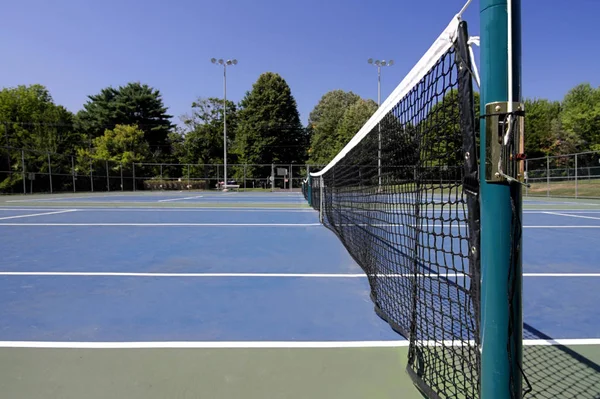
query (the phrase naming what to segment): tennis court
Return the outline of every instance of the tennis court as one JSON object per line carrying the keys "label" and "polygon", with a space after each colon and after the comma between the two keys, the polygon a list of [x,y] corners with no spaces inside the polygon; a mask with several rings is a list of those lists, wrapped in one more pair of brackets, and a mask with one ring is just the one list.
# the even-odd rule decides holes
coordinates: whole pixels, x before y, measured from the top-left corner
{"label": "tennis court", "polygon": [[[374,313],[367,278],[333,233],[319,223],[319,213],[307,208],[300,193],[118,193],[101,195],[5,197],[0,206],[0,277],[2,304],[0,312],[0,389],[9,397],[99,398],[108,396],[134,398],[191,397],[333,397],[362,398],[421,397],[405,373],[407,342]],[[600,287],[600,274],[596,261],[600,239],[600,201],[541,199],[525,199],[523,253],[524,275],[525,373],[534,385],[533,397],[597,397],[600,392],[600,315],[594,295]]]}

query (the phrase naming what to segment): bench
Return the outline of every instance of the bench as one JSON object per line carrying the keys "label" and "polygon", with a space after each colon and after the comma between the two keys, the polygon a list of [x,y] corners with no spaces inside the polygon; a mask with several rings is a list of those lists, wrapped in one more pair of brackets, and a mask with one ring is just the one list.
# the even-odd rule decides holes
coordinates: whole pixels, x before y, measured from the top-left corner
{"label": "bench", "polygon": [[217,185],[219,189],[223,188],[224,190],[231,189],[239,190],[240,186],[240,185],[234,184],[230,184],[222,185],[224,184],[219,184]]}

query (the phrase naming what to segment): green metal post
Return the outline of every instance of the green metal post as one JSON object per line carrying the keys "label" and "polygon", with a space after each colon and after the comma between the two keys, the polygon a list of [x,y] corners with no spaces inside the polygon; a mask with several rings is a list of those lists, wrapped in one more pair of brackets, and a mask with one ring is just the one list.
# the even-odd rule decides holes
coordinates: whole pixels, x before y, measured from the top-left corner
{"label": "green metal post", "polygon": [[[481,397],[485,399],[496,398],[520,398],[522,394],[520,367],[522,360],[522,305],[521,301],[522,283],[522,273],[521,256],[511,257],[513,217],[511,198],[513,199],[517,216],[521,218],[521,188],[517,183],[510,186],[506,183],[488,183],[485,178],[486,156],[485,145],[481,144],[480,168],[481,180],[481,326]],[[481,46],[481,109],[483,115],[486,104],[499,101],[521,101],[521,78],[520,74],[521,54],[520,0],[480,0]],[[485,119],[481,119],[481,143],[486,143],[486,126]],[[509,8],[512,24],[512,42],[509,46],[508,29]],[[509,68],[512,68],[512,98],[509,98]],[[509,50],[512,46],[512,65],[509,65]],[[509,323],[512,317],[512,332],[509,337]],[[518,244],[520,250],[521,244],[519,235]],[[512,300],[512,313],[509,305]],[[511,291],[515,296],[509,298]]]}
{"label": "green metal post", "polygon": [[307,177],[307,190],[308,203],[311,208],[313,204],[312,203],[312,178],[309,171],[307,171],[308,176]]}

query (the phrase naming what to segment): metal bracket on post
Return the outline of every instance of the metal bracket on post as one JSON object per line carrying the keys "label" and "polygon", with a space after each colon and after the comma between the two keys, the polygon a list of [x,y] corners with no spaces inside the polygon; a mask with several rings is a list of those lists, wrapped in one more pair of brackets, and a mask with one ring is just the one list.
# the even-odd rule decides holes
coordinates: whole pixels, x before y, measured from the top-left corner
{"label": "metal bracket on post", "polygon": [[486,139],[485,147],[486,153],[485,178],[488,183],[510,183],[515,182],[527,186],[525,182],[524,124],[524,103],[512,103],[513,112],[509,112],[509,102],[494,102],[485,105]]}

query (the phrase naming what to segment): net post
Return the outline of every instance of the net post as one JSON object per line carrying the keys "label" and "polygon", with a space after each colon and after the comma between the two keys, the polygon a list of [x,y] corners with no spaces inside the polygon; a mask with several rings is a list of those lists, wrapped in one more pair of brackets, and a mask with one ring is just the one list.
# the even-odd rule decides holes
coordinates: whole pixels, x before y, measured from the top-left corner
{"label": "net post", "polygon": [[310,174],[310,169],[308,166],[307,171],[307,198],[308,204],[309,206],[315,208],[313,207],[312,198],[312,177]]}
{"label": "net post", "polygon": [[[481,366],[480,397],[496,399],[522,398],[522,378],[521,374],[522,354],[522,275],[520,225],[516,223],[521,220],[522,210],[521,184],[495,181],[486,176],[487,163],[493,166],[488,157],[486,139],[486,118],[481,119],[481,160],[480,164],[481,188],[481,320]],[[506,102],[510,104],[521,101],[521,51],[520,0],[480,0],[481,62],[481,110],[487,114],[486,105],[495,102]]]}
{"label": "net post", "polygon": [[323,220],[324,220],[323,216],[324,204],[324,181],[323,176],[319,176],[319,191],[320,189],[319,198],[319,216],[321,224],[323,224]]}

